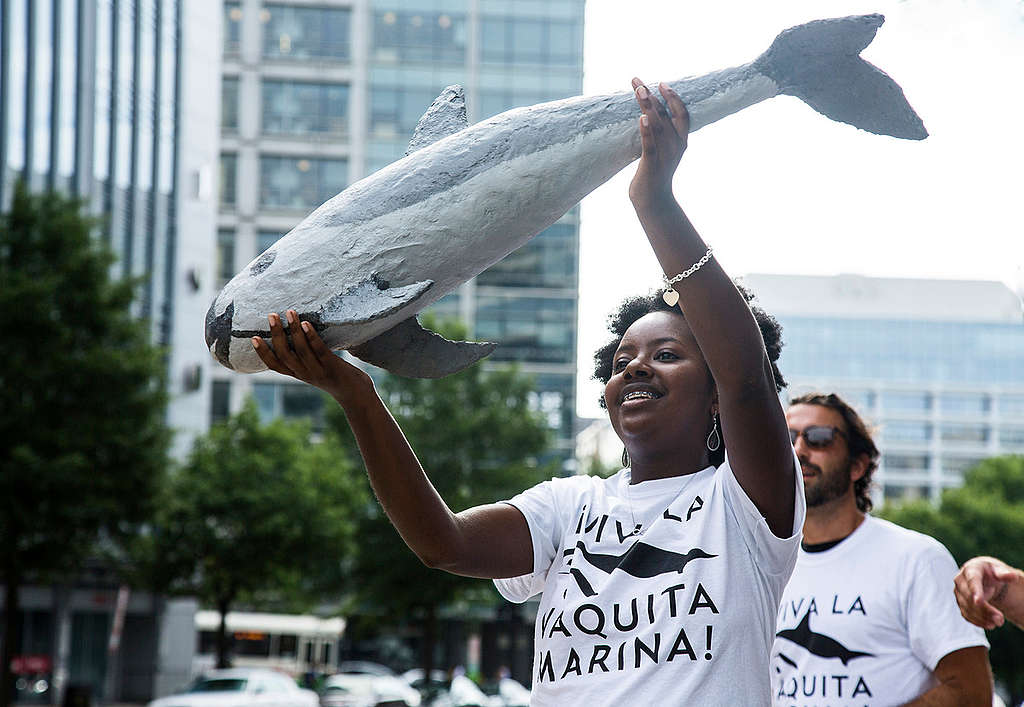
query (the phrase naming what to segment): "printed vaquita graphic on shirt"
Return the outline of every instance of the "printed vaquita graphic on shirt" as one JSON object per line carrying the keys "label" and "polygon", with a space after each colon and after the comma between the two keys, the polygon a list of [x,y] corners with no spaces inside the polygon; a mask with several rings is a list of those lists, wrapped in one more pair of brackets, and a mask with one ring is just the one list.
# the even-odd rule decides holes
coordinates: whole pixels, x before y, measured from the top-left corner
{"label": "printed vaquita graphic on shirt", "polygon": [[[689,499],[680,514],[667,507],[645,532],[633,534],[631,524],[604,514],[590,519],[587,506],[581,507],[574,531],[566,535],[559,573],[573,580],[561,590],[562,601],[554,604],[539,618],[539,651],[535,665],[537,682],[544,683],[592,673],[639,669],[645,665],[680,661],[711,661],[714,656],[714,618],[721,611],[699,574],[699,563],[714,561],[720,553],[694,546],[681,553],[657,545],[658,538],[670,538],[678,548],[680,536],[687,536],[684,527],[704,505],[699,495]],[[634,586],[643,589],[649,581],[650,591],[623,598],[619,583],[612,597],[602,600],[601,590],[620,573],[642,581]]]}
{"label": "printed vaquita graphic on shirt", "polygon": [[[782,605],[782,618],[795,617],[807,601],[802,617],[794,628],[777,630],[776,636],[786,642],[776,642],[776,651],[773,655],[774,672],[778,680],[776,702],[794,707],[871,707],[872,691],[866,677],[850,664],[859,659],[872,658],[875,654],[844,644],[841,640],[812,628],[811,617],[819,614],[817,598],[811,597]],[[851,617],[867,617],[860,595],[848,602],[841,600],[839,594],[831,596],[831,606],[825,603],[825,610],[833,615]],[[802,670],[799,663],[803,657],[796,652],[801,650],[825,662],[815,662],[809,667]]]}

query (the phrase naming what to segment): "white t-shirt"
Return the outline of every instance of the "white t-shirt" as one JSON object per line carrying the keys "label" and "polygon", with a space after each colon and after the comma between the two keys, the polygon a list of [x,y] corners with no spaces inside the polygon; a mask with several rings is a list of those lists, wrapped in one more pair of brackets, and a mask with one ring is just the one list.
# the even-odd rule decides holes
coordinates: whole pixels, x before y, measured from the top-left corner
{"label": "white t-shirt", "polygon": [[[794,566],[805,511],[801,474],[794,473],[795,508],[791,538],[776,538],[725,462],[691,475],[646,481],[629,487],[630,471],[626,468],[608,479],[586,476],[556,478],[536,486],[508,501],[524,514],[532,536],[535,570],[531,575],[494,581],[503,596],[518,603],[542,591],[536,623],[532,705],[737,705],[770,705],[769,655],[781,592]],[[640,535],[630,533],[639,524]]]}
{"label": "white t-shirt", "polygon": [[796,568],[784,594],[778,620],[778,634],[773,646],[771,671],[775,706],[782,707],[877,707],[902,704],[921,695],[935,684],[932,672],[942,657],[961,648],[988,645],[983,631],[962,619],[955,600],[952,583],[958,568],[949,552],[935,539],[868,515],[857,529],[839,544],[825,551],[810,553],[800,550]]}

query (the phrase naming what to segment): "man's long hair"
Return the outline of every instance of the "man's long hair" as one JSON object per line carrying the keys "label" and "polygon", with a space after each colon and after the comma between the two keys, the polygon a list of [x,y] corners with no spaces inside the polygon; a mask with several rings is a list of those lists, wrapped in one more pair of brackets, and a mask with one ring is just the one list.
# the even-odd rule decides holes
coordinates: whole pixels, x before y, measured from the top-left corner
{"label": "man's long hair", "polygon": [[864,513],[869,512],[873,506],[870,496],[871,479],[877,467],[880,454],[867,425],[855,409],[836,394],[811,392],[792,399],[789,405],[805,404],[822,406],[837,411],[842,417],[845,424],[849,451],[851,459],[864,455],[868,458],[868,463],[864,475],[853,483],[857,508]]}

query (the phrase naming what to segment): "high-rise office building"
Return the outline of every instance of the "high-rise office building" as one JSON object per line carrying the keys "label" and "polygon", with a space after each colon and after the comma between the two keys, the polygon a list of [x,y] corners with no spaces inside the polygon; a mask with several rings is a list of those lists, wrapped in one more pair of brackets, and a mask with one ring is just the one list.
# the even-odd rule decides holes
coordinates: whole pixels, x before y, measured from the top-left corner
{"label": "high-rise office building", "polygon": [[[582,89],[583,0],[524,1],[484,0],[313,0],[299,4],[280,0],[239,0],[224,2],[221,187],[218,241],[221,284],[290,229],[304,216],[346,186],[402,157],[419,118],[445,86],[463,85],[469,122],[473,123],[507,109],[579,94]],[[571,457],[574,413],[578,263],[578,213],[575,209],[523,247],[432,307],[439,317],[458,317],[468,325],[471,338],[501,342],[485,366],[513,362],[537,379],[535,403],[555,431],[560,459]],[[215,373],[210,408],[215,419],[239,408],[245,395],[254,395],[264,415],[317,415],[322,400],[309,386],[285,383],[273,373],[239,377],[225,370]]]}
{"label": "high-rise office building", "polygon": [[961,485],[964,471],[987,456],[1024,453],[1024,317],[1019,296],[1000,282],[896,279],[843,275],[832,277],[752,274],[744,278],[764,308],[780,319],[785,340],[780,367],[789,384],[787,395],[794,396],[812,390],[840,393],[875,426],[882,459],[875,476],[877,497],[892,500],[919,498],[937,499],[943,488]]}
{"label": "high-rise office building", "polygon": [[[192,436],[208,427],[208,355],[202,335],[202,323],[213,292],[212,271],[219,105],[220,7],[200,0],[1,0],[0,17],[0,207],[8,208],[16,181],[22,179],[35,191],[54,189],[80,197],[102,222],[97,236],[106,239],[117,257],[113,276],[143,277],[135,311],[150,322],[153,340],[167,348],[169,424],[179,431],[174,448],[179,456],[189,447]],[[189,679],[192,645],[169,637],[184,625],[191,632],[193,605],[133,591],[123,613],[122,651],[109,653],[105,650],[118,604],[118,582],[100,566],[86,570],[75,585],[26,586],[21,595],[22,641],[14,653],[35,657],[43,679],[30,681],[36,692],[18,697],[60,704],[65,685],[85,685],[96,698],[112,701],[144,701]]]}
{"label": "high-rise office building", "polygon": [[208,427],[208,355],[199,330],[212,293],[212,235],[215,216],[214,181],[217,152],[217,76],[208,72],[219,64],[219,11],[194,0],[3,0],[0,13],[0,205],[8,205],[15,181],[23,178],[33,190],[55,189],[81,197],[104,224],[99,232],[118,256],[114,276],[144,277],[136,304],[137,313],[151,322],[153,340],[168,348],[169,421],[179,432],[175,449],[181,454],[194,434]]}

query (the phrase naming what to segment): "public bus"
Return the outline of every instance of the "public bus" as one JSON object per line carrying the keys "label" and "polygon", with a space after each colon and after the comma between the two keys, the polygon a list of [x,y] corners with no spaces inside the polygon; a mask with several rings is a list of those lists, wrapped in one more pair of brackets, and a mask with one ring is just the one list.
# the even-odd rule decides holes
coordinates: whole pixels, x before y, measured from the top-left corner
{"label": "public bus", "polygon": [[[346,622],[341,618],[322,618],[310,615],[292,615],[238,612],[228,612],[226,624],[230,658],[234,667],[260,667],[273,669],[297,677],[308,672],[333,672],[337,665],[341,638]],[[195,615],[195,626],[197,637],[197,650],[192,673],[197,674],[216,665],[216,637],[220,621],[220,612],[200,609]]]}

